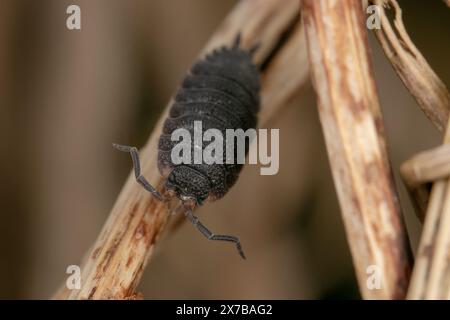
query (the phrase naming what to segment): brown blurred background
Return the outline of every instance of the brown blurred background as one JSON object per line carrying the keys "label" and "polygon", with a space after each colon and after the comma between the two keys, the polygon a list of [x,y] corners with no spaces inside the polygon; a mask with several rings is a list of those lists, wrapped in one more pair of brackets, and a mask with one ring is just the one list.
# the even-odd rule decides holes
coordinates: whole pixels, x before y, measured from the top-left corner
{"label": "brown blurred background", "polygon": [[[65,270],[68,265],[77,264],[96,238],[131,167],[129,158],[111,148],[112,141],[142,147],[165,104],[203,45],[236,1],[182,0],[95,0],[44,0],[40,1],[0,0],[0,173],[0,298],[48,298],[66,278]],[[278,118],[273,127],[280,128],[280,172],[274,176],[260,176],[258,166],[246,166],[237,184],[224,199],[201,208],[199,215],[211,229],[240,236],[249,258],[244,264],[232,247],[206,241],[191,225],[184,224],[178,232],[161,243],[141,282],[140,289],[146,298],[248,298],[252,299],[359,298],[347,243],[344,233],[311,87],[307,86]],[[440,135],[425,117],[388,64],[374,38],[370,36],[376,75],[394,169],[413,249],[417,247],[420,228],[398,174],[399,165],[414,153],[440,144]],[[441,0],[400,0],[408,31],[418,47],[446,84],[450,84],[449,52],[450,11]],[[70,3],[81,6],[82,30],[70,31],[66,28],[66,8]]]}

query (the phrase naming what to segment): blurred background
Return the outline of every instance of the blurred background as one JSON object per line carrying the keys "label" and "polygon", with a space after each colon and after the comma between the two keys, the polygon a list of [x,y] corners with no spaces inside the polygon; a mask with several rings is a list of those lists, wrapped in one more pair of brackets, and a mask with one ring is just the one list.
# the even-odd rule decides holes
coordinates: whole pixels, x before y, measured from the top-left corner
{"label": "blurred background", "polygon": [[[236,2],[231,0],[211,1],[207,0],[95,0],[44,0],[38,1],[0,0],[0,231],[0,298],[48,299],[68,276],[64,273],[68,265],[77,264],[95,240],[131,168],[130,159],[111,147],[112,141],[142,147],[158,116],[205,42]],[[307,85],[277,118],[272,127],[280,129],[280,170],[276,176],[260,176],[258,166],[245,166],[238,182],[224,199],[200,208],[199,215],[212,230],[239,235],[249,257],[244,264],[232,247],[206,241],[191,225],[185,224],[173,235],[164,239],[146,270],[139,289],[147,299],[175,298],[180,299],[296,299],[359,298],[350,255],[344,232],[311,86]],[[415,153],[439,145],[441,136],[426,118],[393,71],[374,38],[370,35],[376,77],[388,138],[391,159],[413,249],[416,249],[421,228],[398,174],[399,165]],[[404,0],[399,2],[404,11],[405,24],[413,40],[446,85],[450,85],[449,55],[450,10],[441,0],[423,1]],[[69,31],[66,27],[66,9],[71,3],[81,6],[82,30]]]}

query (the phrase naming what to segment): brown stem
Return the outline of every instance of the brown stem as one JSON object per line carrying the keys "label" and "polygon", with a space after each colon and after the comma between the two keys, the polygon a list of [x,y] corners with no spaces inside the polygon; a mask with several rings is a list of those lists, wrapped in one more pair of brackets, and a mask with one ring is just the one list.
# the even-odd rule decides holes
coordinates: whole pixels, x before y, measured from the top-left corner
{"label": "brown stem", "polygon": [[[450,111],[450,96],[445,85],[431,68],[421,53],[416,47],[410,38],[403,23],[401,9],[396,0],[373,0],[372,3],[377,5],[380,11],[381,25],[381,29],[375,29],[375,34],[394,69],[404,84],[417,101],[420,107],[434,125],[442,132],[445,130]],[[394,9],[395,16],[393,26],[386,14],[384,6],[391,5]]]}
{"label": "brown stem", "polygon": [[[317,93],[319,113],[335,184],[360,289],[363,297],[367,299],[400,299],[405,297],[412,263],[412,255],[391,172],[385,143],[384,130],[370,59],[362,5],[360,0],[335,1],[329,0],[303,0],[301,10],[308,43],[309,57],[315,89]],[[376,266],[377,274],[381,276],[381,286],[378,290],[368,287],[369,276],[367,269],[371,266]]]}
{"label": "brown stem", "polygon": [[[414,203],[419,217],[425,221],[408,294],[408,299],[450,299],[450,180],[448,176],[448,146],[443,146],[433,150],[422,153],[414,157],[402,165],[401,172]],[[445,132],[444,144],[450,143],[450,122],[448,122],[450,106],[450,94],[445,85],[431,68],[423,56],[411,40],[402,21],[402,11],[396,0],[374,0],[370,1],[381,8],[381,30],[374,31],[385,53],[397,73],[407,88],[417,101],[420,107],[432,122],[440,131]],[[387,17],[385,11],[387,4],[393,7],[395,15],[393,25]],[[424,183],[434,182],[430,194]]]}

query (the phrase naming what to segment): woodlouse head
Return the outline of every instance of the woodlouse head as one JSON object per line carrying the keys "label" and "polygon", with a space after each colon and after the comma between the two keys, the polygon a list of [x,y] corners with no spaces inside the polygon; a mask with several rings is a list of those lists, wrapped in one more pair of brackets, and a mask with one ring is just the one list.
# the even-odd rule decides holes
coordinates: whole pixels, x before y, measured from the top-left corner
{"label": "woodlouse head", "polygon": [[208,197],[212,187],[208,178],[196,170],[190,167],[182,165],[174,168],[167,178],[165,183],[165,187],[168,192],[173,193],[184,202],[191,202],[193,201],[200,206]]}

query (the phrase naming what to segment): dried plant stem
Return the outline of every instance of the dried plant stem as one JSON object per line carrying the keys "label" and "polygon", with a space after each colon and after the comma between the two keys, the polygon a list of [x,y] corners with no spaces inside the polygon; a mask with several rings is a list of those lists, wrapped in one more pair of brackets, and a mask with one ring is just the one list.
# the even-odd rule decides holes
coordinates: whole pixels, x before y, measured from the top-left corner
{"label": "dried plant stem", "polygon": [[[444,145],[429,151],[417,155],[403,164],[401,168],[401,172],[416,208],[419,217],[425,221],[424,226],[408,293],[408,299],[450,299],[450,178],[450,147],[446,144],[450,142],[450,122],[448,122],[450,106],[450,94],[445,85],[431,68],[409,37],[403,23],[401,9],[396,0],[373,0],[372,4],[377,4],[381,10],[381,30],[376,30],[375,33],[385,53],[399,76],[407,88],[415,98],[421,108],[436,127],[441,131],[445,130]],[[393,27],[385,12],[386,5],[391,5],[395,13]],[[425,184],[434,181],[430,197],[429,188]]]}
{"label": "dried plant stem", "polygon": [[424,182],[434,180],[430,198],[427,209],[424,225],[408,294],[408,299],[450,299],[450,185],[449,155],[450,129],[450,123],[449,123],[444,146],[417,156],[403,165],[402,170],[412,183]]}
{"label": "dried plant stem", "polygon": [[[99,236],[82,269],[82,289],[70,292],[64,288],[60,290],[55,298],[84,299],[123,299],[133,295],[144,269],[152,255],[156,243],[167,222],[168,216],[168,206],[146,193],[130,174]],[[203,50],[203,54],[213,48],[226,44],[231,44],[238,32],[242,33],[242,45],[248,48],[257,43],[261,45],[255,57],[258,63],[266,62],[270,56],[270,61],[263,74],[261,123],[267,122],[269,118],[274,116],[307,79],[308,70],[303,33],[298,18],[298,2],[294,0],[284,1],[266,0],[264,1],[242,1],[233,10]],[[163,121],[166,117],[169,108],[165,109],[147,143],[141,152],[143,174],[154,186],[160,186],[162,182],[157,167],[157,143]],[[289,39],[279,48],[280,40],[288,29],[292,29]],[[289,79],[289,85],[279,79]]]}
{"label": "dried plant stem", "polygon": [[409,191],[418,216],[423,223],[424,220],[430,195],[430,192],[428,184],[437,180],[443,179],[450,176],[450,145],[446,144],[438,147],[418,154],[402,164],[401,169],[401,174],[406,185]]}
{"label": "dried plant stem", "polygon": [[[375,29],[375,34],[379,41],[387,57],[390,61],[394,69],[410,92],[415,98],[423,111],[435,126],[442,132],[445,130],[449,116],[450,108],[450,96],[446,87],[429,65],[424,57],[411,40],[405,28],[402,18],[402,12],[396,0],[372,0],[371,2],[377,5],[380,10],[381,26],[380,30]],[[395,17],[392,25],[386,14],[384,7],[390,4],[394,9]]]}
{"label": "dried plant stem", "polygon": [[[416,156],[402,165],[402,172],[408,185],[420,189],[420,184],[434,181],[426,213],[424,225],[414,268],[408,293],[408,299],[450,299],[450,177],[450,120],[444,139],[444,145]],[[418,200],[426,203],[428,199],[424,197]]]}
{"label": "dried plant stem", "polygon": [[[409,244],[391,173],[385,142],[383,124],[370,61],[361,0],[336,1],[326,0],[303,0],[301,9],[307,39],[309,56],[313,79],[318,98],[318,108],[332,170],[360,289],[363,297],[367,299],[400,299],[405,297],[409,279],[412,260]],[[371,290],[368,285],[367,268],[373,265],[381,272],[382,281],[380,290]]]}

